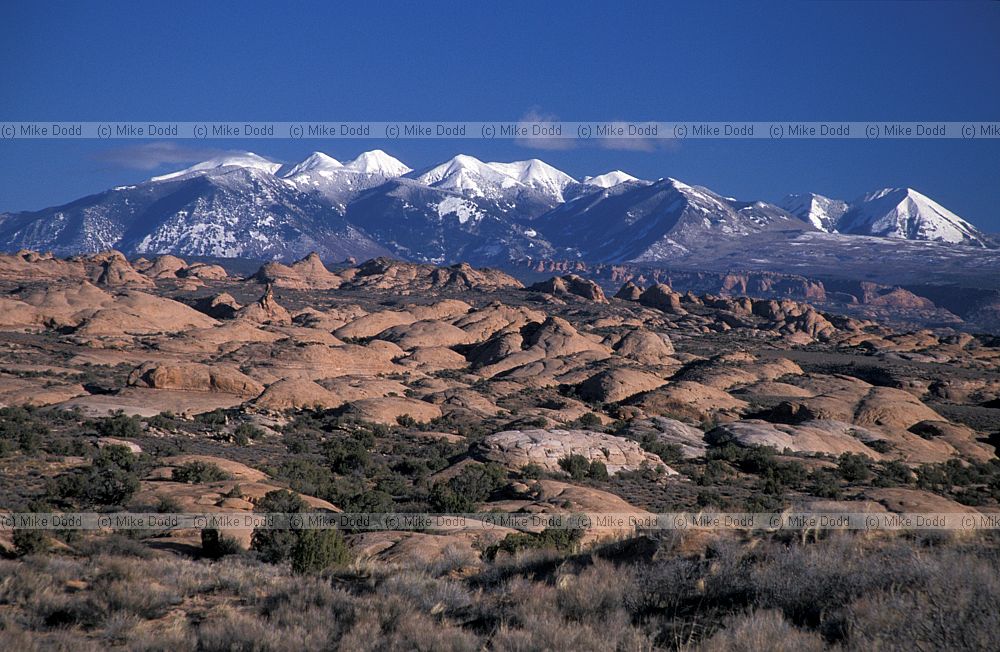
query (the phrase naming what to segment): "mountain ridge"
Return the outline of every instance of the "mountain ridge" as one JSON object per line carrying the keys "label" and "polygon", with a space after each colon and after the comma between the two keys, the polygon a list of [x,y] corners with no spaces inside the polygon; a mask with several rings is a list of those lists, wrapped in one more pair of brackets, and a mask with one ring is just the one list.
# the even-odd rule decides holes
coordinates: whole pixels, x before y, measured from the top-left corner
{"label": "mountain ridge", "polygon": [[413,261],[441,264],[465,261],[498,265],[521,259],[572,258],[594,262],[655,262],[725,248],[749,236],[780,238],[819,230],[843,238],[874,235],[887,240],[939,241],[983,247],[993,243],[968,222],[912,189],[886,189],[869,193],[852,204],[814,194],[791,195],[777,205],[759,201],[741,201],[668,177],[649,182],[618,170],[579,180],[539,159],[488,163],[463,153],[441,163],[416,170],[381,150],[372,150],[345,162],[318,151],[293,164],[283,164],[250,152],[226,154],[131,186],[120,186],[40,211],[0,214],[0,248],[10,251],[27,248],[70,254],[116,248],[131,255],[169,253],[180,255],[296,259],[314,250],[331,259],[393,255]]}

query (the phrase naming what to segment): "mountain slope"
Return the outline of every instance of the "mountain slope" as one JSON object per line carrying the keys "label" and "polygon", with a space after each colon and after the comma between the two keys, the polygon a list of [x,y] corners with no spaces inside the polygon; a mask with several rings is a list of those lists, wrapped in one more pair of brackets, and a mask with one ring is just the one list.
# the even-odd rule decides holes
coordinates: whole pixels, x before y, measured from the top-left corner
{"label": "mountain slope", "polygon": [[564,248],[578,257],[593,261],[647,261],[664,260],[710,244],[715,240],[737,238],[748,234],[774,230],[811,230],[808,225],[803,224],[778,207],[760,202],[740,202],[725,198],[705,188],[692,186],[673,179],[665,179],[649,185],[627,182],[567,202],[538,220],[538,229],[549,237],[555,246]]}
{"label": "mountain slope", "polygon": [[924,195],[910,188],[886,188],[868,194],[853,203],[837,222],[837,231],[847,234],[870,235],[898,239],[933,241],[988,246],[986,236],[965,220]]}
{"label": "mountain slope", "polygon": [[822,231],[829,233],[837,233],[837,225],[839,220],[848,209],[848,204],[843,201],[829,198],[813,193],[804,193],[800,194],[789,194],[778,204],[784,209],[793,215]]}

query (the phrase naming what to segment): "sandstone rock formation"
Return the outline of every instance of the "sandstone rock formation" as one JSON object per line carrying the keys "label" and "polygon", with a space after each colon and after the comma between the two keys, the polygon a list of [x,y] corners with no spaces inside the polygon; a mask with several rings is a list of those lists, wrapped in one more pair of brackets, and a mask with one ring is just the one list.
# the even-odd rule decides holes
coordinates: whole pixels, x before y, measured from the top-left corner
{"label": "sandstone rock formation", "polygon": [[669,475],[677,473],[665,465],[659,457],[643,450],[635,441],[602,433],[583,430],[552,430],[533,429],[500,432],[486,437],[480,444],[477,454],[484,459],[500,463],[515,469],[532,464],[551,472],[561,472],[559,461],[570,455],[581,455],[589,461],[598,461],[604,463],[611,474],[626,471],[663,466]]}

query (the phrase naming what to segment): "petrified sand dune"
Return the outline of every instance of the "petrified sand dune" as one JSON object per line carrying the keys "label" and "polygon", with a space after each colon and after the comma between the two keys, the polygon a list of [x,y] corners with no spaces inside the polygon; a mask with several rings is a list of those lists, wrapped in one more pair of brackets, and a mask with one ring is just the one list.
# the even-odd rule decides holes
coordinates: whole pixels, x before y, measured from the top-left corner
{"label": "petrified sand dune", "polygon": [[270,262],[262,266],[253,277],[256,281],[283,288],[321,290],[337,289],[343,282],[343,278],[329,271],[314,251],[302,259],[290,265],[285,265],[278,262]]}
{"label": "petrified sand dune", "polygon": [[666,380],[652,374],[633,369],[618,368],[600,372],[579,385],[578,390],[581,396],[587,399],[604,403],[612,403],[621,401],[635,395],[655,389],[665,384]]}
{"label": "petrified sand dune", "polygon": [[500,463],[514,469],[533,464],[553,473],[561,471],[560,460],[570,455],[581,455],[589,461],[598,461],[604,463],[611,474],[621,471],[637,470],[644,467],[654,468],[661,466],[666,468],[668,474],[675,474],[656,455],[646,452],[635,441],[602,433],[584,430],[553,430],[533,429],[505,431],[488,436],[480,444],[477,454],[484,459]]}
{"label": "petrified sand dune", "polygon": [[344,413],[361,421],[387,425],[396,425],[402,417],[409,417],[420,423],[427,423],[442,416],[441,410],[437,405],[414,399],[403,397],[382,397],[365,399],[350,403]]}
{"label": "petrified sand dune", "polygon": [[838,421],[810,421],[795,425],[775,424],[757,420],[747,420],[723,424],[706,433],[704,438],[710,445],[721,446],[731,443],[743,446],[761,446],[775,448],[779,453],[784,451],[838,455],[845,453],[858,453],[876,460],[882,459],[882,455],[865,444],[882,440],[879,435],[871,431]]}
{"label": "petrified sand dune", "polygon": [[128,380],[129,385],[159,389],[168,389],[223,392],[249,397],[256,397],[264,390],[263,386],[234,367],[222,365],[207,365],[194,363],[176,364],[166,364],[153,362],[142,365],[131,373]]}
{"label": "petrified sand dune", "polygon": [[607,299],[601,287],[596,282],[571,274],[560,277],[553,277],[547,280],[536,283],[528,288],[532,291],[541,292],[558,296],[572,295],[599,303],[608,303]]}

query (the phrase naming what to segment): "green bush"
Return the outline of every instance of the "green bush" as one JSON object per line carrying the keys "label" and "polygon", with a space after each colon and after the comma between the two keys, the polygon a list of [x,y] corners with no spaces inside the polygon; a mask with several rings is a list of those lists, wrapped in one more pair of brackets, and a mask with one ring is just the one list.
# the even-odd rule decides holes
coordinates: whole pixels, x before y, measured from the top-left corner
{"label": "green bush", "polygon": [[49,493],[53,498],[72,501],[81,505],[121,505],[130,500],[139,487],[139,479],[136,472],[140,462],[126,446],[106,446],[99,451],[92,464],[86,468],[74,470],[55,479],[49,488]]}
{"label": "green bush", "polygon": [[870,479],[872,475],[869,465],[869,457],[860,454],[848,453],[843,453],[838,459],[838,470],[841,476],[849,482],[864,482]]}
{"label": "green bush", "polygon": [[[269,563],[280,563],[290,558],[297,542],[298,535],[296,530],[285,530],[256,528],[252,534],[250,548],[257,553],[262,560]],[[274,490],[266,494],[257,504],[254,511],[260,513],[300,513],[306,511],[307,505],[299,495],[286,490]]]}
{"label": "green bush", "polygon": [[[251,550],[255,551],[262,560],[271,563],[291,562],[292,568],[296,573],[310,573],[335,565],[348,563],[350,559],[349,551],[341,533],[334,529],[270,529],[256,528],[251,536]],[[287,514],[302,513],[309,510],[307,503],[298,495],[285,490],[276,490],[266,494],[259,502],[254,511],[260,513],[283,513]]]}
{"label": "green bush", "polygon": [[243,551],[237,540],[231,537],[223,535],[218,529],[210,528],[201,529],[201,535],[202,555],[207,558],[212,559],[218,559],[224,556],[238,554]]}
{"label": "green bush", "polygon": [[298,536],[291,555],[291,567],[294,572],[300,574],[314,573],[333,566],[342,566],[348,564],[351,558],[349,549],[341,533],[335,529],[310,529],[297,532]]}
{"label": "green bush", "polygon": [[194,460],[189,462],[182,464],[173,470],[172,479],[176,482],[196,484],[222,481],[230,479],[232,476],[214,463],[198,460]]}
{"label": "green bush", "polygon": [[120,411],[111,416],[97,420],[95,425],[99,434],[106,437],[121,438],[127,439],[141,436],[143,432],[141,422],[138,416],[128,416]]}
{"label": "green bush", "polygon": [[15,407],[0,408],[0,454],[18,448],[24,452],[30,454],[37,452],[41,446],[43,438],[49,434],[49,428],[36,417],[36,412],[35,408]]}
{"label": "green bush", "polygon": [[591,479],[598,480],[607,480],[609,476],[605,463],[598,460],[591,461],[582,455],[576,454],[572,454],[564,457],[559,460],[560,467],[575,480]]}
{"label": "green bush", "polygon": [[430,502],[432,509],[439,512],[454,513],[466,513],[474,511],[477,504],[485,500],[506,482],[506,470],[500,465],[489,463],[490,464],[465,466],[458,474],[445,483],[438,483],[431,489]]}
{"label": "green bush", "polygon": [[323,452],[330,467],[336,474],[348,474],[357,471],[364,472],[372,463],[370,453],[366,444],[355,437],[341,438],[328,441],[323,445]]}
{"label": "green bush", "polygon": [[33,529],[14,529],[12,533],[12,541],[15,555],[19,557],[31,554],[46,552],[49,547],[48,539],[44,531]]}
{"label": "green bush", "polygon": [[578,529],[546,528],[540,533],[517,533],[509,534],[501,541],[485,549],[483,553],[484,558],[493,561],[500,552],[512,555],[521,550],[530,549],[547,549],[565,553],[572,552],[579,543],[582,538],[584,530]]}

